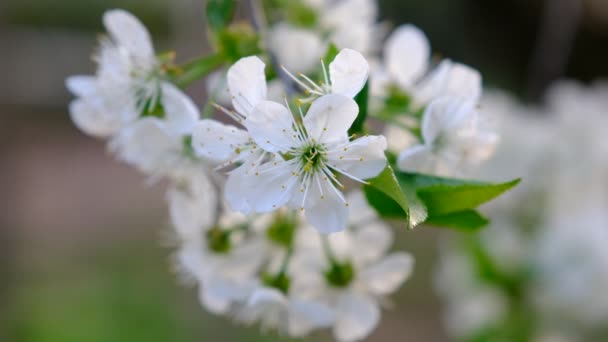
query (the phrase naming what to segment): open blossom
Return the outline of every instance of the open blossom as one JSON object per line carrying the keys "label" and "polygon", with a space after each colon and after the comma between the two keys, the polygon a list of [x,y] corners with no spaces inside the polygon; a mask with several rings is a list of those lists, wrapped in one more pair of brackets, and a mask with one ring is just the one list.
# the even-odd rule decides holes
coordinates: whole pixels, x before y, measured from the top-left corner
{"label": "open blossom", "polygon": [[348,230],[327,236],[326,245],[314,234],[310,234],[311,230],[303,230],[303,235],[300,239],[299,253],[297,257],[302,265],[299,276],[308,286],[308,297],[328,304],[334,314],[333,333],[337,340],[346,342],[362,340],[369,336],[380,321],[380,303],[386,302],[386,297],[397,290],[410,275],[413,268],[413,259],[408,253],[398,252],[386,255],[393,241],[393,237],[389,226],[379,220],[369,207],[362,193],[356,190],[348,195],[349,200],[358,211],[350,221]]}
{"label": "open blossom", "polygon": [[329,72],[327,72],[324,62],[321,59],[321,65],[324,79],[319,85],[304,74],[299,73],[301,80],[288,71],[285,67],[283,69],[296,83],[302,87],[309,96],[308,98],[299,100],[302,102],[310,102],[321,96],[329,94],[341,94],[345,96],[353,98],[361,91],[368,79],[369,73],[369,65],[365,58],[357,51],[350,49],[342,49],[329,65]]}
{"label": "open blossom", "polygon": [[96,60],[98,64],[97,76],[72,76],[66,80],[68,89],[78,98],[70,104],[70,113],[73,121],[81,130],[88,134],[101,137],[106,137],[114,134],[127,124],[133,121],[143,113],[155,110],[162,96],[163,77],[159,62],[155,55],[151,39],[148,32],[141,22],[131,14],[123,10],[112,10],[105,13],[103,19],[104,24],[109,33],[109,37],[102,38]]}
{"label": "open blossom", "polygon": [[406,149],[399,154],[398,165],[401,170],[447,175],[458,170],[487,159],[493,152],[498,137],[493,133],[485,131],[480,123],[479,114],[475,107],[475,102],[469,99],[456,97],[444,97],[431,102],[424,113],[421,132],[422,136],[422,144],[416,145]]}
{"label": "open blossom", "polygon": [[372,79],[375,83],[372,88],[379,95],[385,95],[385,88],[391,85],[396,85],[401,91],[410,96],[415,107],[423,107],[435,98],[445,96],[460,96],[474,99],[478,101],[481,94],[481,76],[477,71],[465,65],[445,59],[434,69],[430,69],[430,62],[431,52],[428,40],[422,31],[413,25],[401,25],[389,37],[384,48],[384,64],[375,69],[376,73]]}
{"label": "open blossom", "polygon": [[172,84],[164,83],[162,87],[163,96],[161,100],[163,111],[162,117],[147,116],[128,125],[115,135],[110,142],[110,149],[122,160],[134,166],[147,175],[156,176],[165,176],[173,170],[190,161],[188,156],[184,154],[185,139],[191,132],[199,116],[199,112],[196,106],[189,97]]}
{"label": "open blossom", "polygon": [[321,232],[327,233],[339,231],[345,228],[348,215],[348,204],[341,191],[342,185],[335,175],[340,175],[362,182],[379,174],[386,165],[386,158],[384,154],[386,142],[383,136],[367,136],[351,141],[346,133],[358,115],[358,106],[353,100],[342,95],[332,94],[324,96],[313,102],[302,122],[297,122],[289,109],[278,103],[267,101],[260,102],[244,123],[255,142],[264,150],[275,154],[272,160],[256,167],[254,175],[247,175],[244,181],[251,184],[238,193],[250,199],[250,203],[256,212],[266,212],[273,211],[285,205],[303,210],[308,221]]}

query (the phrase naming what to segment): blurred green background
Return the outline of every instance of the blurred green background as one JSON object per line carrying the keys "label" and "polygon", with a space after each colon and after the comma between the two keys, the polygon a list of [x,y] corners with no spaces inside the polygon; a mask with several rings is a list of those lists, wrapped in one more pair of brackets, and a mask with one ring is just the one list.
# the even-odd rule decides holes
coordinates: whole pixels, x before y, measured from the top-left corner
{"label": "blurred green background", "polygon": [[[70,123],[66,108],[70,98],[62,83],[67,75],[93,72],[94,66],[90,59],[102,28],[101,15],[106,8],[121,7],[134,12],[152,31],[159,51],[174,47],[183,61],[204,53],[207,48],[202,0],[1,0],[0,7],[0,191],[3,200],[0,215],[0,341],[14,342],[165,341],[259,341],[282,340],[271,334],[261,334],[256,329],[238,327],[226,319],[207,314],[199,307],[196,291],[180,285],[171,270],[171,249],[164,242],[168,227],[162,184],[145,187],[143,176],[111,159],[102,143],[82,134]],[[480,68],[487,84],[509,89],[529,101],[537,101],[546,85],[558,77],[568,77],[587,81],[608,75],[608,1],[602,0],[397,0],[380,2],[381,18],[395,25],[411,21],[427,32],[436,53]],[[401,289],[370,341],[447,341],[441,327],[439,302],[433,294],[431,280],[437,238],[445,232],[422,228],[414,232],[398,232],[398,248],[412,252],[416,258],[415,276]],[[191,95],[202,102],[205,89],[199,84],[191,89]],[[326,335],[315,335],[308,340],[326,340]]]}

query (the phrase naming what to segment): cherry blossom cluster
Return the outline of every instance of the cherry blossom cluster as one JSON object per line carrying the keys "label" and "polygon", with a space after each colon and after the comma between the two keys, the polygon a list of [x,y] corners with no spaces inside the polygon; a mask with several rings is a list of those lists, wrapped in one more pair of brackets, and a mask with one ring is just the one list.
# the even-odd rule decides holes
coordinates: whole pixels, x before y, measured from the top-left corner
{"label": "cherry blossom cluster", "polygon": [[[105,12],[103,22],[109,33],[102,38],[95,57],[98,67],[95,76],[72,76],[65,83],[76,98],[69,106],[73,124],[88,135],[107,140],[109,152],[140,171],[152,181],[163,180],[168,183],[167,200],[177,246],[175,263],[180,275],[198,288],[201,305],[209,312],[299,338],[319,329],[331,329],[337,341],[356,341],[368,337],[380,321],[381,309],[412,273],[413,258],[405,252],[391,252],[393,232],[361,190],[393,164],[401,171],[445,175],[462,174],[491,155],[498,136],[489,130],[479,108],[482,89],[480,73],[469,67],[449,60],[433,62],[428,41],[419,29],[408,24],[395,29],[381,48],[383,26],[376,23],[376,5],[372,0],[304,1],[285,2],[268,9],[268,27],[260,28],[262,47],[257,55],[219,55],[184,65],[175,65],[173,53],[156,54],[149,32],[137,18],[122,9]],[[183,89],[188,84],[181,76],[202,79],[206,76],[210,95],[203,115]],[[372,134],[360,120],[377,121],[385,134]],[[212,69],[207,63],[220,60]]]}
{"label": "cherry blossom cluster", "polygon": [[608,242],[608,192],[608,148],[603,130],[608,124],[608,87],[603,82],[588,87],[567,80],[554,85],[547,94],[544,105],[539,108],[526,107],[504,93],[494,92],[483,98],[483,108],[499,119],[504,142],[498,150],[495,159],[481,170],[486,174],[499,175],[509,173],[525,175],[528,184],[513,192],[501,203],[491,207],[493,223],[478,236],[452,239],[440,245],[441,256],[435,286],[446,302],[444,314],[447,330],[456,338],[467,341],[483,337],[489,340],[563,341],[581,341],[602,340],[606,338],[605,323],[608,319],[608,302],[604,293],[608,282],[608,254],[605,247]]}

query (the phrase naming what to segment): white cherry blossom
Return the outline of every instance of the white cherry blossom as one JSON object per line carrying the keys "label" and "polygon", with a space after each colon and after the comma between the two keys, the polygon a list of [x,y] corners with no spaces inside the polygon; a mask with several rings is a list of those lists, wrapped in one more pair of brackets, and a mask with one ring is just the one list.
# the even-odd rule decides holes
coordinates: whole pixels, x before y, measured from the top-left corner
{"label": "white cherry blossom", "polygon": [[247,197],[254,210],[258,212],[266,212],[273,211],[285,205],[305,211],[306,219],[321,232],[328,233],[343,230],[346,225],[348,214],[348,203],[344,198],[340,189],[342,185],[336,175],[341,175],[360,182],[373,177],[382,171],[386,164],[385,150],[386,142],[383,136],[367,136],[351,141],[348,137],[348,130],[358,115],[358,107],[353,100],[342,95],[333,94],[324,96],[313,102],[301,123],[297,122],[289,109],[278,103],[267,101],[260,102],[246,120],[245,125],[258,146],[276,156],[271,161],[255,167],[254,175],[246,175],[245,183],[250,183],[240,193]]}
{"label": "white cherry blossom", "polygon": [[398,165],[401,170],[405,171],[429,173],[447,175],[488,158],[492,154],[498,137],[493,133],[485,131],[480,122],[479,115],[473,100],[459,97],[444,97],[433,101],[426,109],[423,117],[421,133],[422,137],[422,143],[404,150],[399,154]]}
{"label": "white cherry blossom", "polygon": [[116,133],[123,127],[136,119],[143,113],[155,110],[161,99],[164,79],[160,64],[155,55],[151,39],[147,30],[139,20],[125,10],[109,10],[104,14],[103,22],[110,36],[102,38],[99,51],[96,57],[98,68],[96,76],[72,76],[66,80],[67,88],[78,97],[70,106],[70,112],[72,119],[79,128],[88,134],[101,137],[107,137]]}

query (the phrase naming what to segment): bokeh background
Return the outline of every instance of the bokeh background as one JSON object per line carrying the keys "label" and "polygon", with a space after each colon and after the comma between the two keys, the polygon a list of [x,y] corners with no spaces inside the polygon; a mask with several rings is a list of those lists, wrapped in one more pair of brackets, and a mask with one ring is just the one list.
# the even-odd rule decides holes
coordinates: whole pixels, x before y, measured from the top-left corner
{"label": "bokeh background", "polygon": [[[181,61],[204,54],[208,48],[203,17],[204,0],[0,0],[0,341],[14,342],[179,341],[273,341],[281,338],[232,324],[227,320],[206,314],[199,307],[195,291],[180,285],[171,270],[171,249],[165,244],[168,225],[162,184],[147,186],[138,172],[111,159],[103,143],[81,134],[70,122],[66,108],[70,99],[63,82],[67,75],[92,72],[95,68],[90,58],[102,28],[101,16],[105,9],[119,7],[132,11],[152,30],[158,51],[175,48]],[[543,90],[555,79],[565,77],[586,81],[608,76],[608,0],[380,0],[381,19],[395,25],[411,22],[425,30],[436,53],[480,68],[486,84],[510,90],[528,102],[541,101]],[[416,255],[416,273],[395,297],[394,309],[387,313],[370,341],[447,341],[440,323],[440,307],[431,285],[437,238],[446,232],[422,227],[414,232],[398,232],[398,247]],[[191,88],[191,95],[203,102],[205,89],[200,84]],[[315,335],[310,340],[326,339],[325,335]]]}

